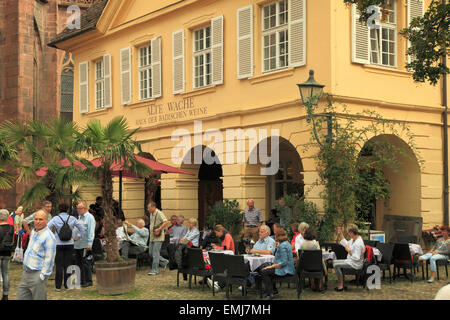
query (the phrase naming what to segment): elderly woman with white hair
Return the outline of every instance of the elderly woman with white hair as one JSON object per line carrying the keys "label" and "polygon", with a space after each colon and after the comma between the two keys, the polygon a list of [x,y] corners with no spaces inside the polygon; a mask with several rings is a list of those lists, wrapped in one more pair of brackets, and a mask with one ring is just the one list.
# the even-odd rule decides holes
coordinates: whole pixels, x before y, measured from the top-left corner
{"label": "elderly woman with white hair", "polygon": [[303,238],[305,231],[309,228],[309,224],[308,224],[305,222],[301,222],[299,226],[298,227],[299,234],[296,236],[295,241],[294,248],[295,246],[295,253],[297,254],[302,245],[305,241],[304,236]]}
{"label": "elderly woman with white hair", "polygon": [[179,241],[184,241],[191,242],[193,247],[197,247],[199,246],[199,242],[200,234],[199,230],[197,227],[198,223],[197,219],[193,218],[189,218],[187,223],[188,227],[187,226],[187,231],[183,238]]}
{"label": "elderly woman with white hair", "polygon": [[3,293],[2,300],[8,300],[9,289],[10,285],[9,270],[9,263],[11,259],[11,253],[14,248],[13,241],[14,231],[14,227],[7,222],[9,216],[9,212],[5,209],[1,209],[0,212],[0,269],[3,281]]}
{"label": "elderly woman with white hair", "polygon": [[134,225],[125,220],[124,223],[134,229],[134,233],[130,237],[130,241],[126,241],[123,243],[121,256],[126,259],[128,258],[129,254],[137,255],[142,253],[146,251],[149,237],[149,230],[145,226],[145,222],[143,219],[139,219],[136,221],[136,225]]}

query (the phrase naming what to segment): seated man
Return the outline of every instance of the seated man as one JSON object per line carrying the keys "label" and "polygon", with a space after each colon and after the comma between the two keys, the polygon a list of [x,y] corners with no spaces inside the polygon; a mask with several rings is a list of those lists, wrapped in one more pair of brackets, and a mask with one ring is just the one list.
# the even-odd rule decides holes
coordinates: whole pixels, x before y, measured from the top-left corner
{"label": "seated man", "polygon": [[123,222],[127,225],[132,227],[135,232],[128,238],[131,240],[124,241],[122,247],[122,251],[121,256],[126,259],[129,255],[129,253],[136,255],[143,253],[147,248],[147,244],[149,237],[149,230],[145,227],[145,223],[143,219],[138,219],[135,226],[130,223],[126,220]]}
{"label": "seated man", "polygon": [[178,216],[176,221],[176,225],[172,227],[170,234],[171,243],[174,242],[178,243],[179,240],[184,237],[188,230],[187,229],[187,228],[184,224],[184,216],[180,215],[181,216]]}
{"label": "seated man", "polygon": [[275,251],[276,247],[276,243],[274,239],[269,236],[270,234],[270,228],[266,225],[262,225],[259,229],[259,239],[255,244],[251,250],[248,252],[251,253],[265,255],[273,255]]}
{"label": "seated man", "polygon": [[448,227],[444,225],[441,229],[442,235],[443,237],[438,239],[434,247],[426,254],[419,257],[419,260],[430,260],[431,277],[428,280],[429,284],[433,282],[436,275],[437,269],[436,260],[447,260],[449,256],[450,252],[450,239],[448,236]]}
{"label": "seated man", "polygon": [[362,269],[363,267],[365,246],[358,229],[356,225],[351,225],[348,230],[348,233],[351,239],[352,240],[348,241],[344,237],[342,230],[342,228],[338,227],[338,234],[341,240],[340,244],[345,247],[346,251],[348,252],[347,259],[335,260],[333,262],[333,266],[336,272],[338,280],[338,287],[335,288],[335,291],[341,292],[345,289],[343,281],[344,281],[343,269]]}

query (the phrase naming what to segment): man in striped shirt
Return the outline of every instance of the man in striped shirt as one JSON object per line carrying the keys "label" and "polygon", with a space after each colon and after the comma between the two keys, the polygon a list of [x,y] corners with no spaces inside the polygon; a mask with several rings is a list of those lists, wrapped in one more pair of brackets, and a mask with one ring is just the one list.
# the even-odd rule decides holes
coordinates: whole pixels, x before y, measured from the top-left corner
{"label": "man in striped shirt", "polygon": [[47,226],[48,221],[46,212],[39,210],[34,217],[34,223],[35,229],[32,231],[27,249],[24,255],[23,266],[24,270],[21,283],[18,288],[17,300],[47,300],[46,290],[48,278],[52,272],[56,251],[56,239],[54,235]]}

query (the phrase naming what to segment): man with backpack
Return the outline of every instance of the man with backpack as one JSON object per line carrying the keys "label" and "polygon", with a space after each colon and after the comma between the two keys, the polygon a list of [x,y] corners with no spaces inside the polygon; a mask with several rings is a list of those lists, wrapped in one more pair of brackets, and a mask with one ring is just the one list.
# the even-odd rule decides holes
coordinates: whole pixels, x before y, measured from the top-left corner
{"label": "man with backpack", "polygon": [[59,214],[51,219],[47,227],[55,229],[56,246],[55,267],[55,287],[57,292],[61,291],[62,283],[64,278],[64,286],[67,290],[67,280],[69,276],[66,269],[72,264],[72,262],[74,251],[74,243],[72,236],[73,229],[76,227],[82,235],[84,231],[83,226],[75,217],[68,215],[69,206],[65,203],[59,204]]}

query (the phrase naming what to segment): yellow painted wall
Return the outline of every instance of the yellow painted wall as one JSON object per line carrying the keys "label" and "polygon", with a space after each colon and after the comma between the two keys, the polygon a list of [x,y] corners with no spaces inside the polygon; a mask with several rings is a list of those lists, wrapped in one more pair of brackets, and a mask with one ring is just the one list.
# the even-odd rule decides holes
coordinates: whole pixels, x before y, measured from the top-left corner
{"label": "yellow painted wall", "polygon": [[[305,190],[315,182],[317,174],[312,156],[313,150],[305,152],[303,146],[309,141],[310,137],[296,84],[306,81],[309,69],[315,69],[315,80],[325,85],[325,91],[334,95],[336,100],[347,104],[350,110],[358,112],[365,108],[379,112],[383,117],[406,121],[412,128],[420,154],[424,161],[415,183],[419,183],[418,204],[425,226],[442,223],[442,153],[440,87],[414,83],[410,73],[403,68],[406,42],[398,35],[397,68],[358,65],[351,62],[351,10],[341,1],[307,0],[307,51],[306,66],[265,73],[261,72],[261,6],[271,2],[263,0],[224,0],[152,1],[138,0],[132,1],[110,0],[102,17],[112,16],[110,28],[104,34],[88,33],[62,43],[59,47],[71,50],[75,57],[74,94],[74,118],[81,126],[94,117],[105,123],[116,115],[125,115],[132,127],[141,126],[137,138],[144,143],[143,150],[152,154],[158,161],[178,166],[171,161],[172,149],[176,143],[170,139],[174,129],[186,129],[193,133],[193,119],[202,119],[203,129],[254,128],[279,129],[280,135],[294,146],[302,159]],[[224,84],[194,90],[192,76],[192,31],[209,23],[210,19],[224,15]],[[163,208],[167,215],[183,213],[186,218],[197,215],[197,180],[198,166],[183,166],[187,170],[193,172],[195,176],[163,175],[162,182]],[[139,46],[149,43],[155,37],[162,37],[162,98],[138,102],[138,73],[136,69]],[[248,171],[245,165],[223,165],[224,198],[238,199],[243,208],[248,197],[255,197],[256,206],[267,212],[266,179]],[[236,10],[251,3],[254,9],[254,77],[238,81],[236,55]],[[108,52],[112,55],[113,107],[107,110],[94,111],[94,66],[93,62]],[[185,29],[186,92],[175,96],[172,92],[172,32]],[[126,106],[121,106],[120,85],[120,48],[133,47],[133,102]],[[78,111],[78,62],[90,61],[90,112],[81,116]],[[149,113],[156,107],[168,113],[168,104],[184,101],[200,113],[187,115],[177,120],[162,120]],[[125,184],[125,206],[137,217],[142,215],[138,208],[139,196],[136,184]],[[412,202],[401,196],[390,201],[392,211],[407,213]],[[398,0],[398,30],[406,26],[406,7]],[[321,206],[317,187],[309,192],[309,198]],[[115,12],[106,12],[115,8],[123,8]]]}

